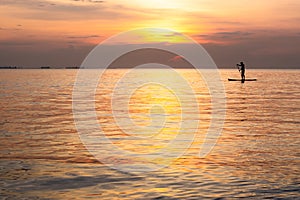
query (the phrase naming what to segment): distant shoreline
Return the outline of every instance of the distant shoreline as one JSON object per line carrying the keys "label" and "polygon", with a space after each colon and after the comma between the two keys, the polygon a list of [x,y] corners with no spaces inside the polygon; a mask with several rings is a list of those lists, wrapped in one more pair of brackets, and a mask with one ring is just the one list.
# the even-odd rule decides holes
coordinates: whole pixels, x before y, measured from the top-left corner
{"label": "distant shoreline", "polygon": [[[110,68],[89,68],[71,67],[51,67],[47,66],[37,67],[26,67],[8,66],[0,66],[0,70],[6,69],[10,70],[23,69],[51,69],[49,70],[54,69],[131,69],[126,67]],[[274,68],[267,68],[261,67],[263,68],[248,68],[245,70],[300,70],[300,67],[278,68],[280,67]],[[235,70],[237,68],[229,67],[218,67],[218,69],[231,69]],[[195,68],[174,67],[172,68],[175,69],[193,69]],[[147,68],[142,68],[145,69],[165,69],[163,68],[158,68],[152,67],[154,68],[149,67]],[[200,68],[203,69],[212,69],[210,68]]]}
{"label": "distant shoreline", "polygon": [[52,67],[48,66],[34,67],[26,67],[10,66],[0,66],[0,69],[80,69],[80,67]]}

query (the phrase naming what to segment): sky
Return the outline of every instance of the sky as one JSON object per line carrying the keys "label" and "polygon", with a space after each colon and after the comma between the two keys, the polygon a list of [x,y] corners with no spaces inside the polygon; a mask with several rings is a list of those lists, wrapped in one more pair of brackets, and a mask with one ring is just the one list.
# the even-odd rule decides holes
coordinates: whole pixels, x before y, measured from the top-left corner
{"label": "sky", "polygon": [[49,0],[0,0],[0,66],[23,66],[28,67],[51,66],[56,67],[79,66],[90,51],[98,44],[116,34],[134,29],[149,27],[171,29],[184,34],[194,39],[205,48],[215,61],[218,67],[233,67],[240,61],[245,61],[250,68],[300,68],[300,0],[226,0],[153,0],[149,1],[141,0]]}

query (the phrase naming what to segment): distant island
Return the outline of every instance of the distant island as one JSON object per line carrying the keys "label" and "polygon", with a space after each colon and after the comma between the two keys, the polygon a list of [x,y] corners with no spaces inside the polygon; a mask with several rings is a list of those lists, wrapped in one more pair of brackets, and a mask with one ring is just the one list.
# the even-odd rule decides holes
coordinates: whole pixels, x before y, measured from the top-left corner
{"label": "distant island", "polygon": [[81,68],[77,66],[65,67],[54,67],[48,66],[34,67],[30,67],[14,66],[0,66],[0,69],[77,69]]}
{"label": "distant island", "polygon": [[0,69],[21,69],[19,67],[13,66],[0,66]]}

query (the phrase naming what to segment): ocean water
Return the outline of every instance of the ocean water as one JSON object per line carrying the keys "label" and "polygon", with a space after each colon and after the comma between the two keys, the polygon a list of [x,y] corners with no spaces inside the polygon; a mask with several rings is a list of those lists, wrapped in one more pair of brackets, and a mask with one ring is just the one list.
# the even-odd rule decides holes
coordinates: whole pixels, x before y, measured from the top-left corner
{"label": "ocean water", "polygon": [[[204,137],[212,120],[212,100],[206,84],[193,69],[180,69],[175,72],[190,83],[193,93],[177,78],[172,77],[169,69],[141,69],[132,74],[116,89],[116,85],[128,70],[110,69],[103,74],[102,81],[95,90],[95,99],[90,100],[94,103],[97,120],[106,136],[113,144],[96,146],[103,156],[100,161],[93,156],[80,138],[76,126],[79,122],[74,119],[72,105],[72,94],[78,70],[53,70],[0,70],[0,77],[0,191],[0,199],[223,199],[241,198],[252,199],[300,199],[300,132],[300,70],[247,70],[247,78],[258,78],[257,82],[228,82],[227,78],[238,78],[239,74],[234,70],[220,70],[226,98],[226,112],[222,132],[213,149],[206,157],[198,157],[204,141]],[[156,170],[137,173],[115,168],[124,164],[135,169],[137,165],[134,159],[120,159],[120,155],[114,153],[114,147],[124,150],[144,155],[164,148],[164,153],[181,152],[181,155],[171,160],[166,155],[150,162],[146,155],[143,161],[147,165],[153,164],[166,166]],[[180,140],[176,148],[171,149],[165,148],[169,141],[174,141],[177,134],[183,134],[188,138],[192,138],[192,145],[187,147],[184,139]],[[130,117],[130,121],[122,121],[121,125],[115,123],[118,119],[111,113],[115,110]],[[173,89],[160,84],[138,84],[152,78],[160,79],[171,85]],[[81,119],[81,123],[89,124],[92,119],[88,116]],[[95,70],[86,70],[87,77],[95,75]],[[81,112],[89,113],[88,101]],[[122,106],[122,102],[127,98],[128,111]],[[182,93],[184,103],[180,102],[176,93]],[[152,127],[143,131],[135,127],[150,126]],[[195,108],[194,103],[189,101],[195,98],[199,106]],[[117,91],[120,95],[113,99],[112,92]],[[180,133],[183,124],[190,128]],[[197,128],[193,124],[195,120],[200,120]],[[182,117],[183,112],[187,112],[187,118]],[[84,89],[81,94],[86,95]],[[137,134],[129,138],[130,134]]]}

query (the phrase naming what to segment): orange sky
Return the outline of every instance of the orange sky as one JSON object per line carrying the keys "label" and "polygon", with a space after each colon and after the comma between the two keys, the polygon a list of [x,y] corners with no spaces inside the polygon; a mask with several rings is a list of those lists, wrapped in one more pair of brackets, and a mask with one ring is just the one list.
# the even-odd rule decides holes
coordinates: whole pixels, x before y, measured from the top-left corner
{"label": "orange sky", "polygon": [[[153,0],[149,1],[141,0],[122,1],[118,0],[109,1],[89,0],[1,0],[0,5],[0,51],[0,65],[58,65],[80,65],[80,60],[97,44],[103,40],[115,34],[132,29],[145,27],[170,28],[188,35],[204,45],[216,60],[217,64],[224,66],[229,64],[235,59],[247,59],[254,52],[271,56],[281,55],[285,56],[281,60],[263,64],[275,66],[285,64],[287,60],[290,67],[300,66],[300,62],[292,54],[299,54],[300,20],[300,0],[254,0],[250,1],[246,0],[162,0]],[[229,56],[233,56],[232,61],[220,56],[223,51],[229,52]],[[67,54],[61,58],[70,59],[53,61],[59,52]],[[73,52],[81,58],[72,62],[71,57]],[[35,61],[35,55],[43,54],[41,52],[45,53],[40,57],[46,60]],[[239,51],[245,51],[243,56],[235,56]],[[260,63],[261,59],[255,59],[252,63]],[[262,48],[255,48],[255,44]]]}

